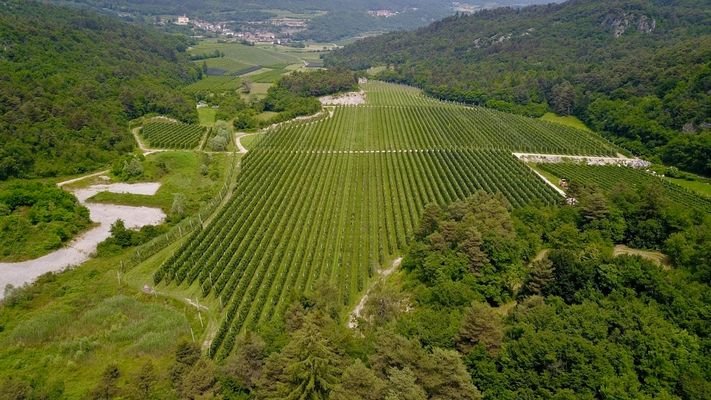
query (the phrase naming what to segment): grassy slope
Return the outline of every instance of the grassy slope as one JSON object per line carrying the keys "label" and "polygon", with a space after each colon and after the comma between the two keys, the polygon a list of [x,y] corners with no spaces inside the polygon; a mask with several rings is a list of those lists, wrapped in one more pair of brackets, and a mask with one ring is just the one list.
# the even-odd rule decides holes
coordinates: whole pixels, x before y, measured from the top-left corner
{"label": "grassy slope", "polygon": [[244,148],[245,147],[247,150],[251,150],[257,142],[261,139],[259,135],[252,135],[241,138],[240,142]]}
{"label": "grassy slope", "polygon": [[[158,398],[172,398],[168,372],[173,359],[176,344],[180,341],[204,337],[205,330],[216,328],[219,305],[206,302],[207,309],[198,314],[184,299],[198,297],[197,288],[175,288],[159,286],[153,296],[142,292],[144,285],[152,283],[152,275],[159,265],[182,244],[178,241],[134,268],[119,275],[121,260],[131,254],[132,248],[112,257],[92,259],[78,268],[56,275],[43,278],[29,289],[25,289],[15,302],[11,298],[0,309],[0,377],[21,376],[25,380],[43,382],[42,386],[63,385],[63,398],[85,398],[98,381],[105,367],[111,363],[116,363],[121,372],[119,387],[128,387],[143,364],[149,360],[154,364],[158,380],[155,393]],[[171,171],[160,179],[164,185],[156,196],[107,195],[104,199],[134,205],[153,205],[170,208],[173,192],[184,191],[190,204],[209,198],[221,187],[223,174],[211,179],[198,173],[202,155],[190,152],[170,152],[151,155],[146,163],[146,177],[156,176],[157,160],[163,160]],[[217,156],[212,163],[224,172],[228,156]],[[87,180],[74,186],[85,186],[93,180]]]}
{"label": "grassy slope", "polygon": [[709,181],[699,177],[699,179],[691,181],[684,179],[666,177],[666,179],[680,186],[684,187],[697,193],[702,196],[706,197],[711,198],[711,184]]}
{"label": "grassy slope", "polygon": [[32,380],[63,384],[65,398],[82,398],[94,387],[108,363],[116,363],[122,374],[119,385],[124,385],[147,359],[153,362],[160,380],[159,387],[163,393],[168,389],[167,375],[176,343],[191,338],[190,328],[199,336],[201,329],[197,317],[192,310],[174,299],[144,294],[137,285],[127,286],[124,281],[119,285],[117,274],[120,256],[111,258],[91,260],[79,268],[44,279],[30,289],[26,300],[0,308],[0,324],[5,328],[0,334],[0,376],[21,376]]}
{"label": "grassy slope", "polygon": [[539,119],[546,121],[553,122],[579,129],[589,131],[591,130],[585,125],[583,121],[574,116],[561,116],[551,112],[545,114]]}
{"label": "grassy slope", "polygon": [[540,174],[545,177],[548,181],[552,183],[556,186],[562,189],[559,185],[560,179],[560,177],[558,177],[551,173],[541,168],[536,164],[532,163],[528,163],[527,165]]}
{"label": "grassy slope", "polygon": [[627,246],[623,245],[617,245],[614,247],[613,256],[626,255],[639,256],[643,258],[651,261],[661,267],[665,269],[671,268],[671,262],[670,258],[666,255],[658,251],[643,250],[639,249],[631,248]]}

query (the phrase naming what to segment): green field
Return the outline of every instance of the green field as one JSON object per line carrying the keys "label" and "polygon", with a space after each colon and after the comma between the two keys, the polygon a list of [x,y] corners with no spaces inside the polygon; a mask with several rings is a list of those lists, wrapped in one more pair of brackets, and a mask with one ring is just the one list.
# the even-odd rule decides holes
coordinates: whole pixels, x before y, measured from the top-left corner
{"label": "green field", "polygon": [[263,137],[263,135],[255,134],[253,135],[245,136],[240,139],[240,140],[241,145],[248,150],[252,150]]}
{"label": "green field", "polygon": [[560,116],[556,114],[550,112],[545,114],[541,118],[541,120],[558,123],[572,127],[577,129],[586,130],[591,130],[581,120],[574,116]]}
{"label": "green field", "polygon": [[256,119],[260,121],[267,121],[278,115],[278,113],[269,111],[265,111],[255,116]]}
{"label": "green field", "polygon": [[[117,274],[121,260],[131,249],[113,257],[92,259],[78,268],[59,274],[45,276],[15,299],[8,300],[0,310],[0,377],[22,376],[33,382],[41,382],[44,388],[63,387],[62,398],[73,399],[88,398],[88,393],[95,387],[107,364],[114,363],[120,368],[123,382],[130,382],[145,362],[150,361],[158,371],[167,371],[173,363],[176,342],[191,339],[191,328],[195,335],[201,335],[203,331],[196,312],[187,308],[183,299],[143,294],[139,288],[150,281],[150,275],[132,274],[130,282],[123,278],[119,284]],[[170,398],[171,389],[167,378],[161,372],[155,389],[160,398]]]}
{"label": "green field", "polygon": [[266,67],[276,65],[280,65],[302,63],[302,58],[283,52],[277,50],[280,48],[269,48],[253,46],[249,46],[238,43],[219,43],[213,40],[207,40],[201,42],[189,50],[190,54],[196,54],[211,53],[217,50],[223,53],[225,57],[194,61],[200,64],[205,61],[209,68],[214,68],[224,70],[226,75],[228,75],[250,66],[260,65]]}
{"label": "green field", "polygon": [[325,279],[337,284],[340,300],[345,305],[354,303],[378,269],[402,253],[427,203],[445,204],[468,196],[477,190],[502,193],[514,207],[535,203],[554,204],[560,197],[510,152],[517,150],[528,150],[591,154],[609,154],[615,151],[594,134],[550,123],[478,108],[467,108],[428,99],[415,89],[380,83],[365,84],[369,100],[367,105],[336,107],[333,118],[312,122],[293,123],[276,129],[260,138],[257,145],[244,157],[234,197],[209,226],[199,232],[163,264],[154,277],[160,288],[197,287],[210,299],[217,299],[223,306],[223,321],[210,347],[211,356],[221,358],[231,353],[236,335],[243,329],[257,329],[280,318],[294,299],[309,290],[317,281]]}
{"label": "green field", "polygon": [[592,166],[577,164],[540,164],[538,167],[560,178],[565,178],[572,182],[577,182],[596,185],[605,191],[612,191],[619,185],[636,187],[653,184],[661,185],[666,199],[679,204],[705,212],[711,212],[711,199],[699,196],[693,191],[670,182],[660,177],[654,176],[644,171],[630,168],[615,166]]}
{"label": "green field", "polygon": [[202,65],[204,61],[208,67],[208,76],[232,76],[237,75],[240,71],[245,69],[254,65],[236,60],[238,59],[224,57],[226,58],[211,58],[211,59],[195,61],[196,64]]}
{"label": "green field", "polygon": [[711,198],[711,182],[707,179],[699,177],[694,180],[689,180],[677,178],[666,177],[665,179],[669,180],[669,181],[685,188],[691,190],[704,197]]}
{"label": "green field", "polygon": [[205,128],[198,125],[185,124],[174,122],[158,122],[152,121],[144,124],[141,130],[141,134],[149,146],[155,148],[188,149],[196,148],[200,144],[205,132]]}
{"label": "green field", "polygon": [[[322,52],[314,48],[302,49],[276,45],[263,45],[249,46],[238,43],[219,43],[214,40],[205,40],[189,50],[191,54],[198,54],[211,53],[218,50],[224,53],[224,57],[194,61],[201,65],[205,61],[211,75],[187,87],[190,91],[207,90],[226,90],[238,88],[242,79],[247,79],[254,83],[272,84],[285,74],[295,70],[304,69],[304,62],[313,62],[320,59]],[[236,76],[249,67],[261,67],[260,69]]]}
{"label": "green field", "polygon": [[270,84],[274,83],[280,79],[283,75],[290,72],[285,67],[277,66],[273,69],[262,69],[251,75],[247,78],[253,82],[260,83],[266,83]]}
{"label": "green field", "polygon": [[[104,192],[99,193],[90,199],[93,202],[128,205],[133,206],[149,206],[161,208],[166,214],[170,213],[174,198],[177,193],[185,196],[185,213],[192,214],[199,210],[200,205],[212,199],[221,187],[229,164],[233,156],[227,153],[206,155],[196,152],[180,152],[162,152],[149,155],[143,163],[144,169],[142,181],[153,182],[160,182],[161,186],[157,193],[152,196]],[[203,173],[202,168],[205,164],[208,173]]]}
{"label": "green field", "polygon": [[199,119],[199,124],[203,126],[209,127],[214,126],[217,112],[217,110],[213,108],[207,107],[202,107],[197,110]]}

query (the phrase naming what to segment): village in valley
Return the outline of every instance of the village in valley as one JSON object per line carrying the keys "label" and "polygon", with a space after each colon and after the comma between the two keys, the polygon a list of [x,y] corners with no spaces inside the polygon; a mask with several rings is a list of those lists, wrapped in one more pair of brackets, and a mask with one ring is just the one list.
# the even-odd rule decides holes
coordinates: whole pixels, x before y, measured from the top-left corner
{"label": "village in valley", "polygon": [[162,25],[169,24],[173,24],[181,26],[187,26],[193,28],[197,34],[201,33],[208,36],[216,36],[225,39],[232,39],[250,44],[285,44],[291,42],[294,34],[304,31],[306,28],[308,20],[300,18],[276,17],[265,20],[257,20],[238,23],[234,21],[219,21],[215,22],[187,16],[187,14],[176,18],[172,17],[161,19],[158,23]]}
{"label": "village in valley", "polygon": [[[177,16],[165,16],[156,18],[155,23],[159,25],[174,25],[192,28],[196,37],[216,37],[223,40],[231,40],[249,45],[268,44],[285,45],[295,47],[305,46],[303,33],[308,29],[314,18],[321,17],[329,12],[315,10],[305,14],[281,13],[276,10],[272,17],[243,20],[235,20],[228,18],[222,20],[214,16],[210,18],[193,16],[185,14]],[[500,7],[502,5],[494,1],[482,3],[455,2],[450,3],[450,11],[462,14],[471,14],[483,9]],[[397,9],[380,8],[367,10],[366,14],[373,20],[390,20],[408,13],[418,12],[418,8]],[[521,0],[522,6],[527,0]]]}

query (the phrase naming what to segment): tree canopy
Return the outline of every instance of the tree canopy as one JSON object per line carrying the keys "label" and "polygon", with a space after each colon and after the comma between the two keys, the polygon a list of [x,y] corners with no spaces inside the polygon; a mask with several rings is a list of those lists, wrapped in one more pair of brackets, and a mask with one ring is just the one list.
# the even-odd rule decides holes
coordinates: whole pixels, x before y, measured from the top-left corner
{"label": "tree canopy", "polygon": [[106,164],[118,155],[133,148],[133,140],[125,125],[129,120],[151,113],[170,115],[187,122],[196,121],[197,117],[192,101],[177,88],[198,78],[201,72],[186,60],[186,38],[161,34],[157,32],[86,12],[27,1],[11,0],[0,4],[0,68],[3,72],[0,79],[0,181],[12,177],[52,176],[81,173]]}

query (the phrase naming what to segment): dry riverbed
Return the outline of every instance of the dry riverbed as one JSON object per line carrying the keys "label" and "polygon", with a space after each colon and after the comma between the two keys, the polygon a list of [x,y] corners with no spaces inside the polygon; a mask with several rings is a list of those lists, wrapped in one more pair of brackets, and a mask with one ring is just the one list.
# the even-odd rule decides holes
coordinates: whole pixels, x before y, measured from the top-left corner
{"label": "dry riverbed", "polygon": [[98,184],[83,188],[71,190],[80,203],[89,209],[91,220],[98,225],[76,238],[65,247],[37,259],[14,263],[0,263],[0,300],[4,295],[4,288],[8,285],[18,287],[32,282],[40,276],[48,272],[56,272],[79,265],[88,260],[95,251],[98,244],[110,236],[110,227],[116,220],[121,219],[125,222],[126,228],[135,229],[148,225],[154,225],[159,224],[165,220],[166,216],[161,209],[149,207],[138,207],[118,205],[91,203],[86,200],[101,192],[124,193],[131,194],[154,195],[160,187],[160,183],[137,183],[133,184],[118,183],[114,184]]}

